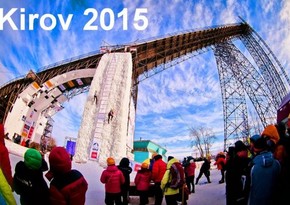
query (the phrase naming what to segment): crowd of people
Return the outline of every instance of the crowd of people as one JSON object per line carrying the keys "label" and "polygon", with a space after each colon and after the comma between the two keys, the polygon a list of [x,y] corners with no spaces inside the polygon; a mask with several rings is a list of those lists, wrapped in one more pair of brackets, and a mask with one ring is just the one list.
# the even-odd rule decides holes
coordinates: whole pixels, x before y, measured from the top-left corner
{"label": "crowd of people", "polygon": [[[194,184],[196,164],[194,158],[188,157],[181,163],[179,160],[171,156],[169,156],[166,163],[160,154],[154,153],[150,160],[145,160],[141,165],[141,169],[137,171],[137,173],[133,181],[135,185],[135,188],[139,197],[139,204],[144,205],[149,203],[149,198],[150,190],[153,194],[155,205],[161,205],[164,199],[167,205],[187,204],[187,201],[190,193],[195,193],[195,182]],[[116,205],[123,204],[128,204],[128,197],[129,189],[128,184],[130,180],[130,174],[132,170],[129,166],[128,158],[123,158],[118,166],[115,165],[115,160],[110,157],[107,160],[107,169],[103,171],[101,178],[101,182],[105,184],[105,202],[107,205],[116,204]],[[209,171],[209,166],[210,162],[206,159],[204,171],[205,172]],[[121,164],[124,164],[123,168],[120,167]],[[126,163],[123,163],[125,159]],[[201,176],[203,172],[199,175]]]}
{"label": "crowd of people", "polygon": [[289,138],[290,130],[283,124],[281,123],[277,125],[270,125],[266,126],[262,133],[251,136],[248,143],[245,143],[239,140],[235,142],[234,146],[229,147],[227,152],[224,167],[220,170],[224,170],[225,174],[226,190],[226,199],[227,205],[256,205],[260,204],[267,205],[271,205],[290,204],[290,199],[287,195],[290,190],[289,182],[290,178],[290,174],[289,165],[290,167],[289,154],[290,142]]}
{"label": "crowd of people", "polygon": [[[220,185],[225,183],[226,205],[254,205],[258,204],[271,205],[290,204],[290,199],[287,194],[290,193],[290,169],[289,153],[290,143],[290,128],[284,124],[266,126],[262,133],[251,136],[247,142],[238,140],[224,152],[217,153],[214,164],[221,173]],[[16,205],[16,201],[13,195],[14,190],[20,197],[20,203],[24,205],[45,204],[81,205],[85,204],[88,187],[88,183],[85,178],[78,170],[72,169],[72,161],[66,149],[62,147],[56,147],[51,150],[47,164],[38,144],[32,141],[24,155],[24,160],[16,163],[14,175],[12,174],[8,151],[5,145],[4,125],[0,123],[0,204]],[[166,163],[160,154],[154,153],[149,161],[143,162],[133,181],[139,198],[139,205],[149,204],[149,192],[153,192],[155,205],[161,205],[164,199],[167,205],[187,204],[188,197],[191,193],[195,193],[195,187],[203,175],[207,178],[207,183],[211,183],[210,177],[211,157],[204,157],[195,181],[196,159],[190,156],[181,161],[169,155]],[[105,197],[104,204],[109,205],[129,205],[130,180],[131,169],[129,158],[123,157],[117,166],[114,158],[108,156],[106,169],[101,173],[100,181],[105,187]],[[45,178],[49,181],[48,185]]]}

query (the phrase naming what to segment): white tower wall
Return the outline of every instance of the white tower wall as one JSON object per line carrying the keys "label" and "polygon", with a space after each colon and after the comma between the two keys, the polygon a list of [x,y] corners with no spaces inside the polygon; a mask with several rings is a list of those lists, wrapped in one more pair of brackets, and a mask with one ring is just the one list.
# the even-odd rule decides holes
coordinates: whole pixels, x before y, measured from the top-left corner
{"label": "white tower wall", "polygon": [[[133,144],[127,145],[128,141],[128,124],[131,93],[132,77],[132,60],[131,53],[111,53],[109,54],[104,54],[99,64],[92,82],[85,107],[77,141],[76,154],[74,158],[77,162],[86,162],[89,158],[93,160],[97,160],[101,165],[105,165],[107,157],[114,157],[117,161],[127,156],[126,147],[133,147]],[[114,116],[112,122],[108,122],[108,114],[111,108],[114,110]],[[97,96],[97,104],[94,97],[95,93]]]}

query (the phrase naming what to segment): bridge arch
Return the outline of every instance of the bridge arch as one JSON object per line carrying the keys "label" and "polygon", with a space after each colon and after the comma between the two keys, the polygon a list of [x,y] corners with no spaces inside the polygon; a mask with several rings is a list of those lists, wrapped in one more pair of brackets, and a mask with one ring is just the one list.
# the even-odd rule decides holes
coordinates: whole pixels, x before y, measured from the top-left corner
{"label": "bridge arch", "polygon": [[[163,38],[143,42],[128,46],[118,46],[109,48],[111,53],[130,53],[132,60],[132,69],[130,98],[132,98],[132,102],[136,110],[136,105],[139,82],[195,55],[213,47],[219,68],[220,80],[224,89],[222,90],[224,107],[225,141],[225,147],[227,140],[239,138],[244,134],[243,130],[247,130],[247,119],[245,111],[246,108],[244,98],[244,94],[252,96],[251,100],[254,105],[263,124],[264,125],[273,121],[275,115],[274,111],[278,103],[287,92],[289,88],[289,80],[282,67],[273,54],[262,40],[247,23],[241,23],[210,28],[205,30],[193,31],[177,34]],[[9,121],[9,113],[14,109],[16,100],[20,93],[35,82],[40,82],[37,84],[44,84],[51,81],[53,75],[59,75],[73,70],[94,69],[98,68],[100,61],[104,54],[99,53],[93,55],[59,65],[50,69],[45,70],[34,75],[27,76],[23,78],[1,87],[0,93],[1,103],[1,114],[7,125]],[[238,39],[242,40],[258,65],[261,72],[254,72],[253,67],[231,42],[231,41]],[[279,90],[276,103],[272,101],[273,97],[271,92],[263,93],[262,97],[255,94],[255,90],[261,88],[262,80],[275,85],[275,89]],[[234,104],[234,96],[227,91],[228,85],[231,85],[233,91],[242,101],[241,106]],[[236,110],[240,110],[240,121],[233,120]],[[235,82],[244,86],[242,90],[238,92]],[[235,80],[227,84],[229,78],[234,78]],[[249,77],[244,73],[250,73],[250,79]],[[246,89],[247,84],[251,89]],[[271,84],[267,84],[267,89]],[[115,56],[109,54],[106,56]],[[88,146],[85,151],[88,152]]]}
{"label": "bridge arch", "polygon": [[18,96],[11,110],[7,116],[5,124],[6,129],[10,135],[11,138],[15,133],[39,143],[42,136],[48,137],[50,136],[46,126],[50,119],[54,114],[63,109],[62,104],[75,95],[79,94],[88,90],[96,70],[94,69],[84,69],[80,70],[75,70],[55,76],[39,86],[35,81],[25,88]]}

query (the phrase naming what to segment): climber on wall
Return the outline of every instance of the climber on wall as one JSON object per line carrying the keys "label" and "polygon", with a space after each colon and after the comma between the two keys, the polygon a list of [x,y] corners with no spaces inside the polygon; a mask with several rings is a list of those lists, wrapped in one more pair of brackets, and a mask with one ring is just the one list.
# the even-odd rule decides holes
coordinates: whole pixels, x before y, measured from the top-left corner
{"label": "climber on wall", "polygon": [[114,116],[114,112],[112,108],[108,114],[108,123],[109,125],[110,121],[112,121]]}

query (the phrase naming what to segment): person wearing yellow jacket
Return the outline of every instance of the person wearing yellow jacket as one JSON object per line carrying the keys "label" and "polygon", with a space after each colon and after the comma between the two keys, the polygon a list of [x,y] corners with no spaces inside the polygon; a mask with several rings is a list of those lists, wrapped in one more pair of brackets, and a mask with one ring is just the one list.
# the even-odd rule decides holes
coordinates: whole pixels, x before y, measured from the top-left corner
{"label": "person wearing yellow jacket", "polygon": [[[1,195],[0,198],[3,197],[2,199],[4,199],[6,204],[9,205],[16,205],[16,201],[13,195],[12,190],[5,177],[1,169],[0,170],[0,191]],[[1,202],[1,198],[0,200]]]}
{"label": "person wearing yellow jacket", "polygon": [[179,162],[179,160],[175,158],[173,158],[167,162],[167,167],[166,171],[162,179],[161,184],[161,189],[162,189],[165,196],[166,204],[169,205],[177,205],[177,201],[179,192],[179,189],[170,188],[168,185],[170,182],[171,176],[170,172],[170,168],[174,162]]}

